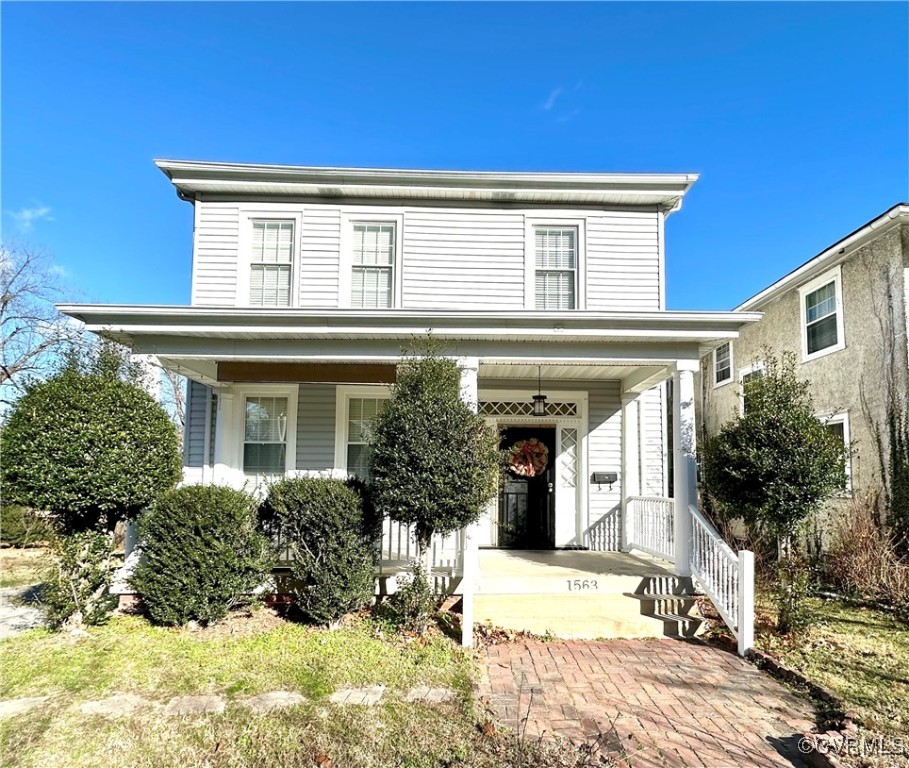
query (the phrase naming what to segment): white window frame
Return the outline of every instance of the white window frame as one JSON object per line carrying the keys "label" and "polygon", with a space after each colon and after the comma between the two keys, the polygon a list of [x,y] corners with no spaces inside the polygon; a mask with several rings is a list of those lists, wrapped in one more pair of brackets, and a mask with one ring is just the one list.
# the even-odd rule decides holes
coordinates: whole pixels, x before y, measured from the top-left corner
{"label": "white window frame", "polygon": [[524,304],[526,310],[545,312],[551,312],[555,310],[537,310],[535,296],[536,284],[536,264],[535,233],[537,229],[551,228],[556,229],[573,228],[577,230],[576,245],[576,264],[575,307],[572,311],[586,309],[587,299],[586,281],[587,277],[586,218],[569,215],[556,214],[543,217],[525,216],[525,286]]}
{"label": "white window frame", "polygon": [[392,224],[395,229],[394,243],[395,251],[392,269],[392,306],[386,309],[382,308],[373,311],[379,312],[402,308],[404,259],[403,246],[404,214],[398,209],[371,208],[367,210],[345,209],[341,211],[340,264],[338,308],[353,308],[351,295],[352,289],[353,249],[353,227],[357,224]]}
{"label": "white window frame", "polygon": [[748,365],[741,367],[738,374],[737,380],[739,384],[739,406],[740,414],[744,416],[745,410],[744,385],[744,378],[752,373],[759,372],[766,376],[767,366],[765,361],[756,361]]}
{"label": "white window frame", "polygon": [[335,444],[335,469],[349,475],[347,463],[347,455],[349,432],[349,404],[351,399],[361,398],[372,399],[389,399],[392,391],[388,385],[358,385],[354,386],[338,385],[336,389]]}
{"label": "white window frame", "polygon": [[[842,296],[842,280],[841,265],[812,280],[799,288],[800,320],[800,327],[802,358],[802,363],[808,362],[835,352],[845,348],[844,319]],[[806,296],[832,282],[834,284],[836,313],[837,344],[808,354],[808,335],[806,305]]]}
{"label": "white window frame", "polygon": [[251,305],[250,298],[251,267],[253,263],[251,256],[253,221],[293,221],[293,250],[290,273],[290,294],[288,308],[297,307],[299,303],[302,242],[302,227],[303,211],[298,207],[291,209],[281,209],[272,205],[267,207],[243,206],[240,212],[240,230],[238,240],[238,249],[236,291],[236,307],[249,307],[256,310],[280,309],[283,307],[267,307]]}
{"label": "white window frame", "polygon": [[848,410],[833,413],[828,412],[816,414],[816,417],[826,426],[830,424],[843,424],[843,435],[846,452],[845,457],[845,485],[842,495],[850,495],[853,489],[852,484],[852,476],[851,453],[850,449],[851,441],[851,431],[849,414]]}
{"label": "white window frame", "polygon": [[246,402],[248,397],[287,397],[288,403],[285,461],[285,476],[296,469],[297,419],[299,388],[297,384],[252,384],[248,385],[235,385],[232,389],[234,395],[233,402],[234,410],[233,423],[236,440],[237,472],[247,478],[256,476],[244,473],[243,464],[245,437]]}
{"label": "white window frame", "polygon": [[733,348],[733,341],[731,340],[720,345],[728,344],[729,348],[729,377],[718,382],[716,378],[717,368],[717,354],[719,347],[714,348],[712,355],[712,360],[713,366],[710,372],[713,382],[713,388],[715,389],[730,383],[735,379],[734,353]]}

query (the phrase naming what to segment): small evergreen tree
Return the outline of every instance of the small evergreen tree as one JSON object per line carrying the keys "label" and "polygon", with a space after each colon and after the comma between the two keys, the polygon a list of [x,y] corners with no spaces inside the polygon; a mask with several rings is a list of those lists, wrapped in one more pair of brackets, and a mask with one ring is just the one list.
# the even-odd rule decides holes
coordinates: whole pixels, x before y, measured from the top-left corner
{"label": "small evergreen tree", "polygon": [[[89,536],[82,543],[60,544],[59,588],[52,591],[63,599],[73,596],[68,605],[73,624],[94,621],[101,613],[99,600],[106,605],[110,571],[103,564],[80,561],[80,556],[108,559],[116,523],[136,516],[179,480],[181,472],[180,446],[177,431],[164,409],[137,384],[141,371],[129,363],[118,348],[105,343],[93,351],[69,354],[57,374],[46,381],[28,383],[25,394],[15,402],[0,436],[5,500],[50,513],[49,520],[59,537],[100,532],[108,538],[108,553]],[[58,616],[67,610],[66,604],[54,608]],[[104,574],[85,578],[87,572]]]}
{"label": "small evergreen tree", "polygon": [[707,439],[702,452],[702,465],[705,487],[718,509],[727,519],[741,518],[754,530],[765,531],[777,538],[779,554],[779,630],[785,632],[798,629],[801,597],[805,590],[805,574],[798,546],[802,525],[826,498],[845,486],[845,452],[842,445],[815,416],[807,382],[798,381],[795,371],[795,356],[788,352],[778,359],[768,352],[765,375],[749,379],[744,386],[747,407],[744,414],[724,426],[716,436]]}
{"label": "small evergreen tree", "polygon": [[447,535],[479,519],[495,492],[500,458],[497,432],[463,401],[460,394],[460,369],[454,360],[441,357],[432,347],[409,355],[399,363],[392,396],[374,420],[370,442],[371,491],[374,504],[380,513],[400,522],[414,526],[419,561],[424,563],[434,534]]}

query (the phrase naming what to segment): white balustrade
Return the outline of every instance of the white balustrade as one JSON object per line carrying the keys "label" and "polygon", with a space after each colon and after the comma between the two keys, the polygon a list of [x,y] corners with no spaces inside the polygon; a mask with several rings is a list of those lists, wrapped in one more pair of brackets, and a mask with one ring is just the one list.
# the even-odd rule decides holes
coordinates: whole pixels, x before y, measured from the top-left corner
{"label": "white balustrade", "polygon": [[736,638],[740,655],[744,655],[753,646],[754,630],[754,553],[746,550],[735,553],[725,542],[712,525],[694,506],[689,505],[692,536],[690,554],[691,572]]}
{"label": "white balustrade", "polygon": [[626,538],[629,548],[637,549],[673,563],[675,554],[674,543],[674,500],[669,498],[644,496],[633,496],[626,499]]}

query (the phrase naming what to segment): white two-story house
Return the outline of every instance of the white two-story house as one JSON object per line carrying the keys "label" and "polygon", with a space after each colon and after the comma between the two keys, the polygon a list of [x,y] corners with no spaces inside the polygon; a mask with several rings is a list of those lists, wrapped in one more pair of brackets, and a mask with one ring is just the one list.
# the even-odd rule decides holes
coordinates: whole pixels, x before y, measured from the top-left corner
{"label": "white two-story house", "polygon": [[[301,473],[365,475],[369,422],[389,393],[403,346],[430,332],[461,365],[464,396],[501,430],[503,449],[533,455],[531,474],[504,471],[498,498],[477,526],[434,545],[434,566],[451,574],[453,588],[467,593],[492,594],[483,564],[505,549],[515,576],[529,601],[538,596],[516,558],[556,568],[562,586],[538,585],[542,595],[573,590],[570,576],[604,570],[607,559],[590,560],[591,553],[645,552],[661,561],[651,567],[684,579],[702,568],[693,553],[699,532],[694,485],[694,377],[702,357],[760,316],[746,313],[666,311],[664,221],[677,210],[696,176],[688,174],[501,173],[298,167],[158,160],[194,218],[191,306],[73,305],[63,311],[189,378],[185,440],[185,481],[254,487],[273,477]],[[411,557],[413,545],[407,531],[387,521],[382,546],[383,569],[393,570]],[[602,589],[596,578],[579,579],[582,591]]]}

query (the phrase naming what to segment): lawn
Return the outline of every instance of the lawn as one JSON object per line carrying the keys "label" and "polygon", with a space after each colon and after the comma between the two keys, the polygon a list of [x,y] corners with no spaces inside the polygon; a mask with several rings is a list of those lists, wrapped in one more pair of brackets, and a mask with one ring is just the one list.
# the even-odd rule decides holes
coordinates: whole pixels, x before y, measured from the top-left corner
{"label": "lawn", "polygon": [[[0,658],[4,671],[0,689],[0,700],[45,695],[50,699],[35,709],[0,721],[0,763],[8,768],[122,766],[209,768],[245,767],[268,768],[364,768],[454,766],[481,768],[515,765],[579,768],[587,763],[582,752],[569,746],[532,744],[483,726],[486,718],[472,697],[475,659],[438,630],[421,639],[396,636],[367,616],[349,617],[340,628],[330,631],[284,621],[266,608],[232,616],[209,628],[166,629],[151,626],[140,616],[119,616],[80,639],[68,634],[35,629],[0,642]],[[215,693],[227,699],[225,713],[166,718],[159,707],[143,709],[130,716],[114,719],[82,714],[80,704],[116,693],[137,694],[162,706],[175,694]],[[241,702],[248,695],[277,690],[297,691],[307,697],[305,704],[264,715],[253,715]],[[386,684],[384,699],[375,707],[334,705],[328,697],[339,688]],[[453,700],[440,706],[405,702],[404,694],[414,685],[445,686],[455,693]]]}
{"label": "lawn", "polygon": [[[792,642],[778,638],[767,629],[758,632],[756,645],[843,699],[846,710],[855,710],[869,729],[881,734],[902,735],[909,733],[909,626],[889,614],[832,600],[811,599],[809,603],[812,617],[811,626],[804,637]],[[770,604],[761,600],[761,608],[767,608]]]}
{"label": "lawn", "polygon": [[47,551],[42,548],[37,547],[24,549],[12,548],[0,548],[0,588],[22,587],[41,582],[44,573],[51,563]]}

